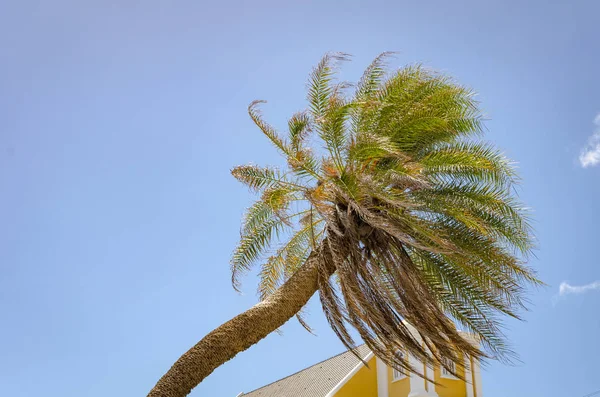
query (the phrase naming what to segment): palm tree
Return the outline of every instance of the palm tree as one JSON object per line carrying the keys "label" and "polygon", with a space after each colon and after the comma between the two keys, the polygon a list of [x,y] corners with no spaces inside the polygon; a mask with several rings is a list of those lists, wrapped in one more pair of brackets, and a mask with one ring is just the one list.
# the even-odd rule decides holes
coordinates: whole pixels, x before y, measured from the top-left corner
{"label": "palm tree", "polygon": [[[524,262],[533,245],[525,211],[514,198],[513,187],[517,179],[513,166],[501,153],[481,140],[482,116],[472,91],[449,78],[417,66],[409,66],[388,74],[386,64],[389,53],[380,54],[371,64],[350,94],[349,84],[335,81],[337,66],[349,56],[339,53],[326,55],[309,75],[308,109],[290,117],[285,138],[264,120],[258,108],[262,101],[253,101],[248,108],[251,119],[286,159],[287,169],[249,165],[233,168],[232,175],[261,196],[245,214],[240,241],[232,256],[233,285],[238,289],[241,275],[260,264],[259,304],[215,329],[182,356],[152,389],[149,396],[185,396],[213,370],[279,328],[302,309],[313,294],[318,290],[322,308],[333,331],[349,350],[356,346],[349,330],[354,329],[379,358],[394,368],[415,371],[409,363],[393,353],[401,347],[426,363],[443,365],[447,358],[460,365],[463,353],[478,359],[511,357],[501,330],[500,317],[518,317],[518,309],[523,308],[525,287],[541,283]],[[481,346],[474,346],[457,331],[456,323],[479,337]]]}

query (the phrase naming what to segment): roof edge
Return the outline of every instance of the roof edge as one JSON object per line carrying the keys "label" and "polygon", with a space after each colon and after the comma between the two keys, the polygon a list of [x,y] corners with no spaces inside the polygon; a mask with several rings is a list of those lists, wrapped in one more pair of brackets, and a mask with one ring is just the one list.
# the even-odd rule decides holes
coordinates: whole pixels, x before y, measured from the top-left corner
{"label": "roof edge", "polygon": [[[321,364],[332,359],[357,349],[365,345],[364,343],[357,346],[353,349],[347,350],[330,357],[322,360],[316,363],[295,372],[289,375],[269,383],[260,387],[254,389],[247,392],[242,392],[235,397],[241,397],[247,394],[252,393],[256,391],[269,386],[273,384],[298,374],[299,373],[313,367]],[[359,364],[363,364],[360,361]]]}
{"label": "roof edge", "polygon": [[[343,387],[365,364],[361,361],[331,390],[327,393],[325,397],[331,397]],[[374,355],[371,350],[362,360],[365,362],[369,361]]]}

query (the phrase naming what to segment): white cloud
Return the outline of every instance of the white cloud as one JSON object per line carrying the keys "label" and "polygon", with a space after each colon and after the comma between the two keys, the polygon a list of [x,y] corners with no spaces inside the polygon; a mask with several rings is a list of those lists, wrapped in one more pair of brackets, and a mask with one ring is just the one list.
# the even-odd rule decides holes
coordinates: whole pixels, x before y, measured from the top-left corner
{"label": "white cloud", "polygon": [[585,168],[596,165],[600,164],[600,113],[595,117],[594,122],[596,128],[592,136],[588,140],[587,145],[583,149],[580,154],[579,159],[581,166]]}
{"label": "white cloud", "polygon": [[575,286],[571,285],[567,282],[562,282],[559,287],[559,295],[562,296],[570,294],[581,294],[593,290],[600,290],[600,280],[585,285],[579,286]]}

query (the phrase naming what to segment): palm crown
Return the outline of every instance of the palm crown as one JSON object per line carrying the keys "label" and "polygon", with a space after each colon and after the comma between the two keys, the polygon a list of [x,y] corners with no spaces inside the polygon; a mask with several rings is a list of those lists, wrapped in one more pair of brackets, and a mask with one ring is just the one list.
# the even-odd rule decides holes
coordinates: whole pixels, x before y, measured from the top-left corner
{"label": "palm crown", "polygon": [[[511,194],[516,177],[512,164],[493,147],[476,139],[482,133],[482,116],[472,91],[445,77],[415,65],[388,74],[385,64],[390,54],[380,54],[367,69],[350,94],[348,84],[335,81],[336,64],[349,58],[346,54],[327,54],[309,75],[308,109],[289,118],[287,136],[282,136],[263,120],[258,108],[261,100],[250,103],[249,116],[287,160],[287,170],[250,165],[233,168],[233,175],[261,196],[246,212],[240,240],[232,258],[233,285],[238,289],[241,274],[260,263],[259,296],[264,300],[308,260],[317,261],[319,268],[319,293],[323,310],[333,330],[348,348],[355,347],[349,329],[354,328],[374,352],[391,366],[413,370],[408,362],[389,352],[404,349],[424,361],[443,363],[442,356],[460,363],[462,352],[480,359],[491,356],[505,358],[509,352],[500,328],[499,314],[518,318],[518,309],[523,307],[525,285],[540,283],[523,262],[533,245],[524,210]],[[455,322],[480,338],[483,349],[472,345],[456,330]],[[411,332],[406,322],[414,326],[418,333]],[[314,152],[308,145],[318,143]]]}

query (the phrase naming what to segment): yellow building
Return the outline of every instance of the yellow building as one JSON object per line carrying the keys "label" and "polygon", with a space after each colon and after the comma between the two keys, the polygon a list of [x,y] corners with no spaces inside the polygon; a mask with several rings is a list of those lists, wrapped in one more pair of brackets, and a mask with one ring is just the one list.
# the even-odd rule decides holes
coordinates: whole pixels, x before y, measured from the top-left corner
{"label": "yellow building", "polygon": [[436,382],[428,381],[416,374],[406,374],[389,368],[371,352],[366,345],[358,347],[358,353],[369,366],[364,366],[350,351],[340,354],[268,385],[247,393],[241,393],[236,397],[427,397],[482,397],[480,369],[478,362],[465,357],[465,369],[457,368],[455,372],[465,378],[466,382],[450,374],[446,369],[438,367],[434,368],[426,366],[413,357],[408,357],[414,368],[423,368],[428,378]]}

